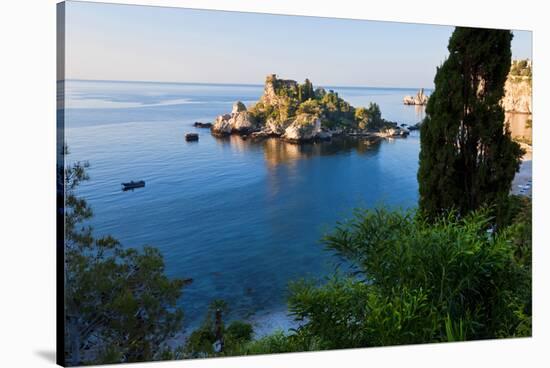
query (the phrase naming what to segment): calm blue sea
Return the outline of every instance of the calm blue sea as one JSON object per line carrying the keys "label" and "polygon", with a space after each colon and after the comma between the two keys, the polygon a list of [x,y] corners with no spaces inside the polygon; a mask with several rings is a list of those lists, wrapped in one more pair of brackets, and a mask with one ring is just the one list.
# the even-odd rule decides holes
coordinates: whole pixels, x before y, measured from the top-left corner
{"label": "calm blue sea", "polygon": [[[86,198],[94,210],[93,226],[97,235],[112,234],[126,246],[137,247],[152,245],[159,248],[165,258],[167,275],[194,279],[194,283],[185,289],[179,304],[185,309],[186,326],[195,326],[202,319],[208,304],[215,299],[223,299],[229,303],[232,318],[259,318],[284,310],[288,281],[300,278],[322,278],[335,267],[336,258],[322,248],[319,239],[339,221],[347,219],[355,207],[371,207],[382,204],[405,208],[415,206],[418,198],[416,174],[418,165],[419,141],[417,132],[405,139],[388,140],[371,146],[360,140],[339,139],[329,143],[302,145],[287,144],[275,139],[255,143],[236,137],[218,139],[211,136],[208,130],[193,128],[194,121],[211,121],[218,115],[230,111],[232,103],[238,99],[248,104],[258,100],[264,86],[82,81],[66,81],[65,133],[70,152],[69,161],[88,160],[90,180],[79,187],[79,194]],[[423,108],[402,105],[402,96],[417,93],[414,89],[362,88],[331,87],[356,107],[377,101],[385,118],[412,125],[423,117]],[[122,193],[120,182],[145,179],[147,187]],[[200,142],[184,142],[186,132],[199,132]]]}

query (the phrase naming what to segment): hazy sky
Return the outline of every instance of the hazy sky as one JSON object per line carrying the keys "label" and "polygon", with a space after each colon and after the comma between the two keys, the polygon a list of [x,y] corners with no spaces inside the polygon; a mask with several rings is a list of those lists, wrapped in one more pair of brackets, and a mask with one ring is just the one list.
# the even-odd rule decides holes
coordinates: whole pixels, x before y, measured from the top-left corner
{"label": "hazy sky", "polygon": [[[77,2],[68,1],[66,8],[66,77],[70,79],[134,80],[147,81],[262,84],[267,74],[276,73],[281,77],[299,80],[310,78],[316,85],[412,87],[432,87],[435,68],[443,62],[447,54],[447,42],[455,27],[384,22],[260,14]],[[531,58],[532,42],[531,32],[514,31],[512,50],[514,58]]]}

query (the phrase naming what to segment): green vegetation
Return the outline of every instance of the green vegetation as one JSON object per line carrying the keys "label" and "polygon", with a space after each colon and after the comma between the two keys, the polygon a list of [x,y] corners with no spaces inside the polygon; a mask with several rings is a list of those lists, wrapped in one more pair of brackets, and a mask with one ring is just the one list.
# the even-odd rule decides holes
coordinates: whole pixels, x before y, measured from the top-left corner
{"label": "green vegetation", "polygon": [[515,174],[518,170],[523,152],[518,144],[514,142],[504,124],[504,112],[500,102],[504,94],[504,86],[510,67],[511,54],[510,47],[512,36],[510,31],[465,28],[457,27],[449,41],[449,57],[437,71],[434,92],[430,98],[426,110],[427,116],[421,128],[421,141],[420,164],[418,175],[420,196],[419,207],[424,214],[432,219],[452,209],[457,210],[459,214],[464,215],[485,205],[493,205],[498,213],[505,204]]}
{"label": "green vegetation", "polygon": [[167,278],[164,273],[164,264],[162,256],[156,248],[146,246],[141,251],[131,248],[122,248],[119,242],[111,236],[95,238],[91,227],[85,224],[94,214],[85,200],[76,196],[75,191],[79,184],[88,179],[86,163],[76,163],[65,170],[62,178],[65,182],[65,290],[66,341],[65,358],[69,365],[145,361],[162,359],[171,353],[165,341],[182,329],[183,312],[176,307],[176,302],[189,280]]}
{"label": "green vegetation", "polygon": [[381,112],[379,106],[375,103],[370,103],[368,108],[363,108],[363,107],[355,109],[355,121],[357,122],[359,129],[364,129],[373,131],[377,130],[382,129],[387,126],[387,122],[381,117]]}
{"label": "green vegetation", "polygon": [[355,108],[339,97],[338,93],[332,90],[327,91],[322,88],[315,89],[307,78],[303,84],[296,83],[296,81],[279,79],[274,75],[269,75],[266,80],[266,85],[273,89],[273,95],[263,96],[261,100],[249,109],[250,114],[257,124],[262,126],[270,122],[279,126],[284,126],[295,120],[304,114],[313,116],[320,119],[322,127],[329,129],[359,130],[367,130],[376,131],[386,128],[397,127],[396,123],[387,121],[382,118],[379,106],[375,103],[371,103],[368,108]]}
{"label": "green vegetation", "polygon": [[492,219],[486,210],[476,211],[461,219],[454,212],[439,218],[433,223],[414,213],[391,212],[383,210],[361,210],[351,222],[339,226],[324,240],[327,247],[349,262],[357,272],[354,277],[335,276],[327,283],[319,287],[304,281],[293,284],[289,303],[291,312],[297,319],[307,322],[296,332],[304,337],[317,339],[321,348],[327,349],[481,339],[530,335],[531,292],[530,233],[530,217],[518,219],[497,234],[488,233]]}
{"label": "green vegetation", "polygon": [[252,343],[253,329],[251,324],[238,320],[233,321],[226,327],[222,318],[228,311],[228,305],[223,301],[219,300],[212,303],[201,326],[190,335],[183,350],[185,358],[196,358],[218,356],[224,356],[243,355]]}
{"label": "green vegetation", "polygon": [[512,61],[512,63],[510,71],[510,76],[513,77],[524,77],[530,79],[532,78],[532,69],[530,60],[526,59],[521,59],[523,60],[516,60]]}

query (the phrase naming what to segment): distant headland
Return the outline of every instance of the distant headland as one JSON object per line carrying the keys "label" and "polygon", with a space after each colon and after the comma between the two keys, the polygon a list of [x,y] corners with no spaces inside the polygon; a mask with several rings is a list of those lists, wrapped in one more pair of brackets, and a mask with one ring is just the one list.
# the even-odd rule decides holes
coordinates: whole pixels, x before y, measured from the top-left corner
{"label": "distant headland", "polygon": [[[530,59],[523,59],[521,60],[512,60],[511,67],[505,85],[505,94],[500,103],[506,112],[532,114],[532,64]],[[406,105],[427,105],[429,97],[424,93],[424,89],[420,89],[415,96],[405,96],[402,102]]]}

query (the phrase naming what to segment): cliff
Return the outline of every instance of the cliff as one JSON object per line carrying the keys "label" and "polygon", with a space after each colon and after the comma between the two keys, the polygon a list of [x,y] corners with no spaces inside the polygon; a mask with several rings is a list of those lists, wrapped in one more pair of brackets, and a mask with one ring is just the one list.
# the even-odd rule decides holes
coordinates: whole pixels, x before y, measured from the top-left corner
{"label": "cliff", "polygon": [[502,101],[502,105],[506,112],[528,113],[532,113],[532,65],[531,60],[527,59],[521,60],[512,60],[511,67],[505,85],[505,95]]}
{"label": "cliff", "polygon": [[241,102],[235,103],[232,113],[218,116],[212,126],[212,133],[216,135],[241,134],[257,138],[276,136],[286,140],[298,142],[319,139],[330,139],[333,134],[349,133],[355,135],[375,135],[382,132],[398,136],[406,135],[406,131],[398,127],[396,123],[383,120],[378,105],[371,103],[368,108],[355,108],[338,96],[337,92],[320,88],[314,89],[312,83],[307,79],[301,84],[293,80],[280,79],[273,74],[266,77],[263,94],[256,103],[247,109]]}
{"label": "cliff", "polygon": [[528,77],[517,77],[509,75],[509,76],[505,84],[505,95],[502,101],[502,105],[506,112],[527,113],[532,113],[532,80]]}

